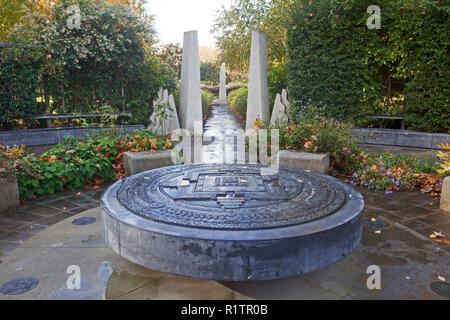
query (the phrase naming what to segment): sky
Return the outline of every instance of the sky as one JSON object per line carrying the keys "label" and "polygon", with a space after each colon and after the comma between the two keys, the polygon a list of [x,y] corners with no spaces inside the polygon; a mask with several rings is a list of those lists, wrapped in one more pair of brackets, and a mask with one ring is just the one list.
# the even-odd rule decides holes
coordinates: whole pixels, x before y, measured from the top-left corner
{"label": "sky", "polygon": [[155,16],[155,27],[161,44],[174,43],[178,43],[182,44],[183,40],[183,34],[185,31],[198,30],[199,46],[214,46],[214,38],[210,31],[216,11],[224,5],[227,7],[232,3],[232,0],[148,0],[146,7],[146,12]]}

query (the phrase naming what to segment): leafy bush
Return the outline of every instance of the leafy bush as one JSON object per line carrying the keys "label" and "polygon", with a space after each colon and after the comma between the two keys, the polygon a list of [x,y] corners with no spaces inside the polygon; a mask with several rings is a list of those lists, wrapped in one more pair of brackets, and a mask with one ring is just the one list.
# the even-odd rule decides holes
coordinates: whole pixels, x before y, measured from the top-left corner
{"label": "leafy bush", "polygon": [[350,123],[342,122],[332,119],[321,117],[316,117],[312,118],[304,117],[297,124],[279,127],[280,133],[280,148],[284,148],[290,150],[296,150],[314,153],[326,153],[330,155],[330,169],[350,173],[357,169],[359,165],[359,156],[361,152],[359,148],[359,140],[351,135],[351,131],[353,127]]}
{"label": "leafy bush", "polygon": [[286,71],[285,63],[274,62],[269,66],[268,71],[269,92],[270,94],[270,107],[273,108],[275,99],[277,94],[281,94],[282,89],[287,89],[288,83],[288,75]]}
{"label": "leafy bush", "polygon": [[34,115],[40,112],[42,108],[37,102],[39,83],[38,79],[39,71],[39,65],[25,50],[13,49],[0,50],[0,124],[4,125],[8,123],[11,119]]}
{"label": "leafy bush", "polygon": [[202,105],[202,109],[203,115],[206,115],[208,111],[211,106],[213,101],[215,100],[215,97],[211,92],[204,90],[201,91]]}
{"label": "leafy bush", "polygon": [[367,67],[367,42],[371,35],[363,20],[364,13],[371,2],[366,0],[334,1],[323,1],[295,0],[291,8],[291,24],[287,34],[288,58],[286,65],[288,76],[290,98],[295,102],[294,113],[296,107],[301,107],[308,101],[315,105],[323,105],[323,115],[339,119],[353,119],[363,114],[365,106],[373,104],[378,94],[376,84],[371,69]]}
{"label": "leafy bush", "polygon": [[7,177],[15,174],[15,165],[16,161],[22,157],[25,153],[25,146],[23,145],[19,147],[18,146],[10,147],[6,147],[0,144],[0,177]]}
{"label": "leafy bush", "polygon": [[231,109],[235,111],[236,113],[242,117],[245,117],[247,109],[248,88],[244,87],[242,87],[231,92],[228,96],[229,106],[230,104]]}
{"label": "leafy bush", "polygon": [[165,137],[156,137],[149,129],[130,133],[123,137],[117,137],[113,135],[98,135],[85,140],[67,136],[64,141],[41,156],[28,155],[22,157],[21,149],[0,149],[0,172],[4,172],[17,177],[19,186],[20,199],[25,199],[35,195],[51,194],[66,188],[73,190],[88,185],[94,185],[109,181],[120,179],[125,176],[123,168],[123,153],[129,151],[137,152],[142,151],[152,151],[171,148],[173,144]]}
{"label": "leafy bush", "polygon": [[401,25],[404,32],[408,34],[409,38],[403,40],[407,57],[406,66],[410,76],[410,81],[405,84],[405,95],[407,99],[406,119],[408,128],[429,132],[443,132],[450,133],[449,99],[450,91],[449,70],[448,65],[449,57],[448,50],[450,45],[448,34],[450,27],[450,21],[448,5],[443,2],[420,1],[414,10],[409,9],[408,22]]}
{"label": "leafy bush", "polygon": [[201,62],[200,67],[201,81],[209,85],[216,84],[220,83],[219,82],[219,77],[220,69],[217,63],[205,62]]}

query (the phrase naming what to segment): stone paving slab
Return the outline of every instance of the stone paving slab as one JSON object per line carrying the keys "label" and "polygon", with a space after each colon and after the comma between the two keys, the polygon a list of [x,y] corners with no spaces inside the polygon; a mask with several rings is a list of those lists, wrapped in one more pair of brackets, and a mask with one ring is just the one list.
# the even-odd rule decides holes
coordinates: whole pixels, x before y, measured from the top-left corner
{"label": "stone paving slab", "polygon": [[[363,214],[364,219],[382,219],[390,225],[385,228],[374,228],[365,225],[361,244],[352,255],[336,264],[322,270],[292,278],[268,281],[244,282],[219,282],[193,279],[166,274],[146,269],[126,261],[107,248],[102,239],[100,223],[100,209],[96,208],[71,217],[48,228],[25,242],[22,246],[6,257],[0,265],[0,286],[16,277],[31,276],[38,278],[40,282],[36,288],[29,292],[19,296],[8,296],[0,294],[0,299],[197,299],[389,299],[445,299],[430,290],[429,285],[443,277],[450,280],[449,268],[450,260],[448,246],[440,245],[427,238],[427,231],[420,233],[420,228],[416,231],[406,226],[401,222],[410,221],[410,217],[401,217],[400,222],[391,221],[392,211],[383,209],[383,203],[390,200],[379,200],[379,208],[368,205]],[[69,276],[66,272],[68,265],[78,265],[81,269],[82,285],[80,290],[70,290],[66,288],[66,281]],[[381,268],[381,290],[368,290],[366,284],[367,276],[367,266],[376,264]],[[72,224],[73,219],[89,215],[98,219],[95,223],[84,226],[76,226]],[[440,212],[433,206],[430,211]],[[415,198],[419,198],[424,196],[416,193]],[[414,194],[400,196],[406,198]],[[430,200],[425,196],[424,200]]]}
{"label": "stone paving slab", "polygon": [[100,196],[109,184],[100,185],[98,190],[81,189],[74,191],[66,191],[40,197],[34,200],[25,201],[18,209],[13,211],[0,213],[0,261],[27,240],[33,235],[44,230],[48,227],[82,212],[99,206],[100,202]]}

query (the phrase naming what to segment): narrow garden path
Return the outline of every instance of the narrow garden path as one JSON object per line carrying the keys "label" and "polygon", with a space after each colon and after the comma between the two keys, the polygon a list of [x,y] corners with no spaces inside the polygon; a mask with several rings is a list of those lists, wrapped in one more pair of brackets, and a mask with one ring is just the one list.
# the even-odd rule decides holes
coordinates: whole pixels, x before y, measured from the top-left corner
{"label": "narrow garden path", "polygon": [[[229,163],[227,160],[236,159],[236,155],[237,145],[235,141],[235,134],[237,130],[243,129],[243,126],[240,124],[237,116],[233,114],[229,106],[212,106],[210,110],[210,114],[204,125],[204,130],[205,140],[203,148],[203,163]],[[211,141],[208,143],[208,138]]]}

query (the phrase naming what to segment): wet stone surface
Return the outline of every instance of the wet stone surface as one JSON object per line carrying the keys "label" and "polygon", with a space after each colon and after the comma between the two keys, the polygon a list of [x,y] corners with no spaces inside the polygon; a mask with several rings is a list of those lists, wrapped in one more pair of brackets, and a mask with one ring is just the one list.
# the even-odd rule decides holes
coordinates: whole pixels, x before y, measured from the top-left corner
{"label": "wet stone surface", "polygon": [[0,292],[5,295],[18,295],[23,294],[32,290],[38,286],[39,282],[39,280],[35,278],[31,277],[20,277],[22,278],[17,278],[7,283],[0,287]]}
{"label": "wet stone surface", "polygon": [[109,185],[105,183],[96,190],[81,189],[81,190],[60,192],[53,195],[48,195],[25,201],[16,211],[0,213],[0,260],[2,260],[14,250],[34,235],[44,230],[48,227],[63,220],[90,209],[100,206],[100,197],[102,193]]}
{"label": "wet stone surface", "polygon": [[210,112],[210,116],[206,121],[204,125],[204,141],[206,141],[207,145],[203,147],[203,163],[209,164],[214,163],[235,163],[237,158],[236,152],[239,147],[240,142],[235,139],[236,134],[239,130],[243,130],[243,126],[241,125],[237,116],[233,114],[229,106],[213,106]]}
{"label": "wet stone surface", "polygon": [[88,225],[96,222],[96,218],[92,217],[84,217],[80,218],[73,220],[72,224],[74,225],[81,226]]}

